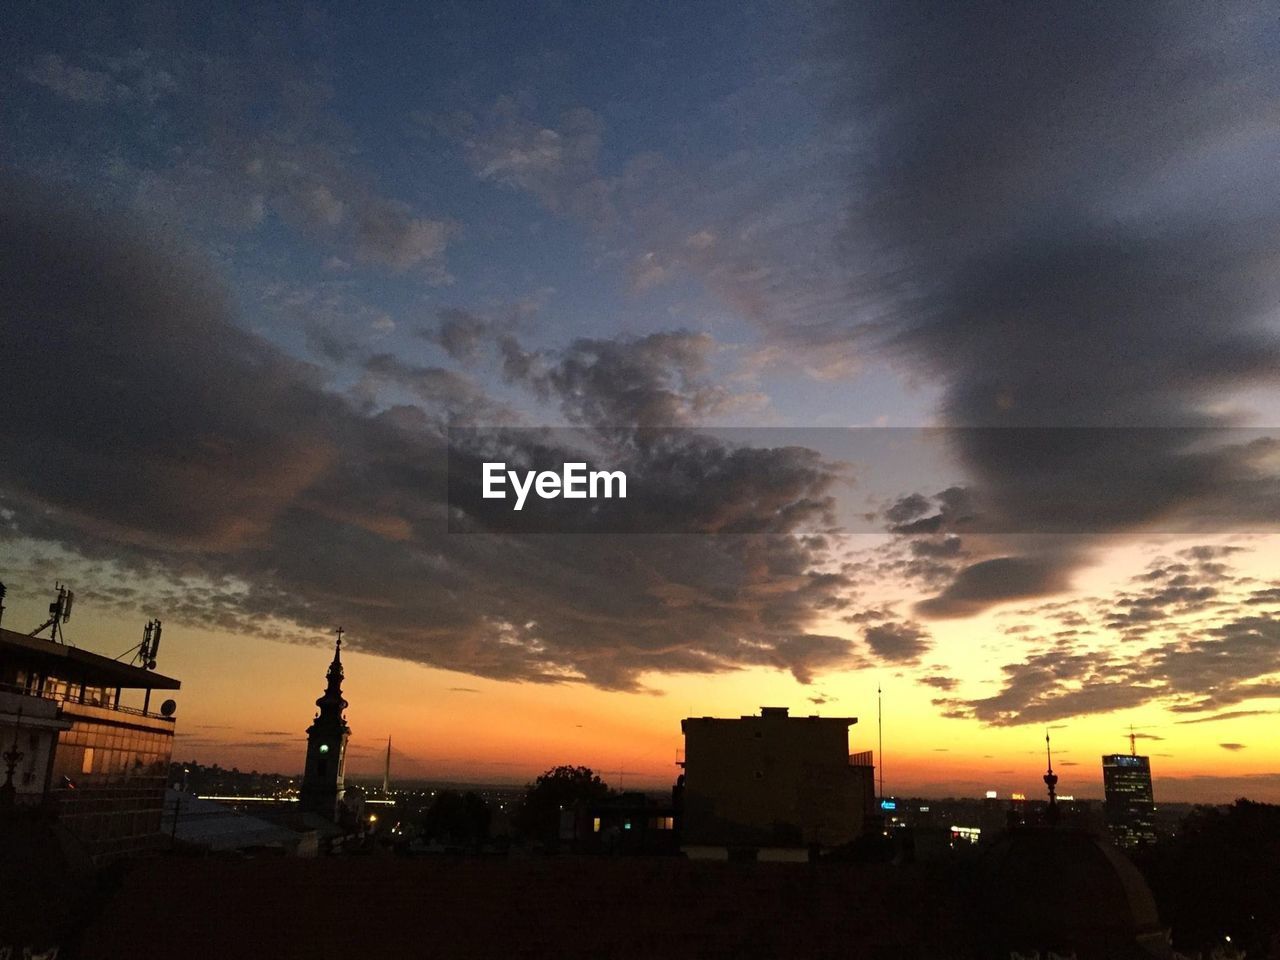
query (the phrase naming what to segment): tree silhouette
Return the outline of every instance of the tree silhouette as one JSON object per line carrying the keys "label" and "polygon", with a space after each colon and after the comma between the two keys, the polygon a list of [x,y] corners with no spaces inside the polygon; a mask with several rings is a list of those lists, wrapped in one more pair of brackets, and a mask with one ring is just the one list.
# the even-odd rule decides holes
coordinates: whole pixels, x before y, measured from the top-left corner
{"label": "tree silhouette", "polygon": [[1245,950],[1249,957],[1280,956],[1280,938],[1280,828],[1280,806],[1239,799],[1228,808],[1198,807],[1184,820],[1178,838],[1135,856],[1155,892],[1162,917],[1172,924],[1175,946],[1187,950],[1202,950],[1226,946],[1226,936],[1231,936],[1230,946]]}
{"label": "tree silhouette", "polygon": [[557,766],[540,775],[535,782],[526,786],[525,794],[514,817],[514,827],[528,839],[554,843],[558,840],[561,811],[568,810],[606,798],[611,794],[610,788],[590,768],[582,766]]}

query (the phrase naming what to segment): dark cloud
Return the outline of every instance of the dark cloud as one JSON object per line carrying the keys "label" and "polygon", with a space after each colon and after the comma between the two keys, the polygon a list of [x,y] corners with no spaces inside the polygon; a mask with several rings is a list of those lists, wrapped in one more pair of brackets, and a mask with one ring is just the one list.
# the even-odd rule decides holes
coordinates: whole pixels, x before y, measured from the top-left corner
{"label": "dark cloud", "polygon": [[1228,751],[1235,752],[1246,749],[1246,745],[1244,744],[1233,742],[1229,742],[1225,743],[1220,743],[1219,746],[1223,749]]}
{"label": "dark cloud", "polygon": [[[1228,529],[1268,521],[1280,507],[1280,486],[1259,442],[1240,442],[1211,432],[1235,421],[1207,411],[1224,394],[1275,383],[1280,372],[1280,336],[1260,319],[1274,314],[1280,300],[1274,237],[1280,227],[1280,193],[1268,159],[1280,145],[1269,119],[1280,84],[1280,69],[1268,52],[1277,31],[1264,4],[1237,8],[1229,19],[1195,6],[1165,7],[1154,17],[1130,7],[1069,4],[1048,17],[1038,8],[979,3],[937,9],[922,3],[873,3],[840,8],[841,27],[832,33],[846,88],[835,99],[833,124],[862,126],[852,174],[845,238],[855,325],[812,324],[780,334],[839,351],[850,339],[871,345],[942,387],[941,422],[964,429],[949,437],[988,529],[1064,532],[1134,529],[1192,514]],[[1087,541],[1066,550],[994,537],[965,539],[974,561],[919,612],[931,616],[965,615],[1002,601],[1061,591],[1090,551]],[[902,533],[937,532],[944,518],[923,512],[896,520]],[[1035,439],[1021,428],[1060,428]]]}
{"label": "dark cloud", "polygon": [[916,661],[932,647],[931,639],[917,624],[910,622],[895,623],[891,622],[868,627],[864,631],[863,635],[868,647],[877,658],[893,662],[910,663]]}
{"label": "dark cloud", "polygon": [[[638,469],[685,479],[645,506],[657,516],[678,513],[696,529],[744,531],[734,536],[449,535],[443,428],[451,417],[485,416],[484,394],[459,375],[388,354],[366,356],[356,402],[325,391],[322,374],[236,327],[220,287],[202,269],[107,210],[84,214],[30,184],[7,182],[0,240],[0,338],[11,370],[2,383],[0,488],[7,540],[56,542],[72,550],[85,594],[111,603],[109,585],[125,570],[148,606],[170,619],[293,641],[343,622],[356,649],[493,678],[637,689],[643,673],[717,672],[758,665],[791,671],[800,681],[862,661],[851,641],[810,631],[820,614],[842,608],[850,579],[825,570],[824,539],[790,534],[829,511],[830,470],[811,450],[722,448],[708,438],[625,447]],[[687,420],[712,402],[697,373],[711,346],[698,336],[673,334],[613,344],[594,340],[543,358],[547,387],[606,444],[618,425]],[[694,479],[713,468],[725,478],[712,499]]]}
{"label": "dark cloud", "polygon": [[966,616],[980,611],[995,602],[1032,597],[1064,590],[1069,584],[1068,571],[1064,570],[1060,554],[1036,556],[1013,556],[997,557],[970,564],[958,572],[953,580],[939,595],[916,604],[916,609],[923,615],[937,618]]}

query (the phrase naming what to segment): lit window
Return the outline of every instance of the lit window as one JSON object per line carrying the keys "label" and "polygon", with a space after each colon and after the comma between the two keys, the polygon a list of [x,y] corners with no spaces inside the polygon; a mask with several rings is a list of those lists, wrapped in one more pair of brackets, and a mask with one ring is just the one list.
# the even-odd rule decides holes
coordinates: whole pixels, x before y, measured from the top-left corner
{"label": "lit window", "polygon": [[595,817],[593,820],[593,832],[599,833],[601,829],[601,818]]}
{"label": "lit window", "polygon": [[87,774],[91,773],[92,769],[94,754],[94,748],[90,747],[86,747],[84,752],[82,764],[82,773]]}

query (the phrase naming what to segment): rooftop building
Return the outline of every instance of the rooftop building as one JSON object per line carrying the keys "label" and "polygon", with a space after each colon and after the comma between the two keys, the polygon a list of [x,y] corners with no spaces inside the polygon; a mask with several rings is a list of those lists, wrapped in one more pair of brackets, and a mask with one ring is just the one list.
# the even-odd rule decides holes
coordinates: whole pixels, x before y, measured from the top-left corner
{"label": "rooftop building", "polygon": [[0,770],[0,803],[9,806],[47,806],[96,861],[159,846],[163,841],[160,826],[166,780],[174,736],[174,701],[153,705],[153,692],[180,689],[180,682],[143,667],[129,665],[65,643],[0,629],[0,749],[4,750]]}
{"label": "rooftop building", "polygon": [[856,764],[848,751],[848,729],[857,718],[791,717],[786,707],[763,707],[759,716],[744,716],[738,719],[689,718],[682,721],[685,749],[680,818],[681,844],[690,855],[711,851],[749,850],[760,856],[781,856],[814,847],[835,847],[852,841],[860,834],[866,817],[874,812],[874,769],[865,758]]}

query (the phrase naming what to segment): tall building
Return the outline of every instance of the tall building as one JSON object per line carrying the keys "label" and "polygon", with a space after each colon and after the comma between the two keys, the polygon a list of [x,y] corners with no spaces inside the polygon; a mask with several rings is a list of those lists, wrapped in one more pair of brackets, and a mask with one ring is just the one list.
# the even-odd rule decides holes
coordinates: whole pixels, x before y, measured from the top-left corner
{"label": "tall building", "polygon": [[175,728],[173,700],[153,705],[152,692],[180,689],[180,681],[54,640],[0,629],[0,805],[11,807],[45,807],[94,860],[101,861],[162,846],[161,818]]}
{"label": "tall building", "polygon": [[1104,788],[1104,810],[1109,828],[1116,843],[1121,846],[1130,847],[1154,842],[1156,838],[1154,827],[1155,811],[1149,757],[1132,754],[1102,756]]}
{"label": "tall building", "polygon": [[682,721],[685,750],[680,831],[682,845],[689,854],[720,855],[715,851],[744,850],[763,856],[795,854],[814,845],[831,848],[851,841],[861,833],[865,818],[874,811],[874,769],[862,758],[855,764],[848,751],[848,729],[857,718],[791,717],[786,707],[764,707],[760,716],[744,716],[737,719],[689,718]]}
{"label": "tall building", "polygon": [[343,715],[348,702],[343,698],[341,686],[344,676],[340,655],[343,630],[339,629],[333,659],[327,671],[327,684],[324,694],[315,702],[318,710],[312,724],[307,730],[307,753],[299,804],[303,811],[316,813],[330,820],[337,820],[338,806],[345,793],[345,762],[347,745],[351,732]]}

